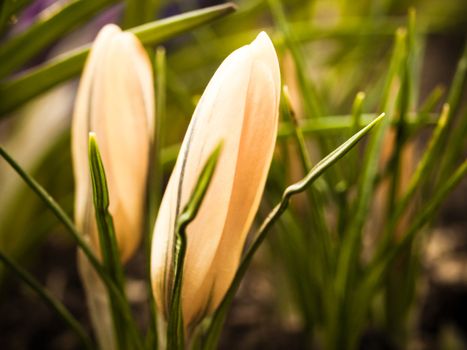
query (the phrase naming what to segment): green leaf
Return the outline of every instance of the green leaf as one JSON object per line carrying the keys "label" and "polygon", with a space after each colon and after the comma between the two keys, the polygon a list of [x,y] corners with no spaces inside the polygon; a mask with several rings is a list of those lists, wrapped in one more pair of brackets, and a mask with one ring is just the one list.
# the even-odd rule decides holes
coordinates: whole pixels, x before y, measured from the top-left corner
{"label": "green leaf", "polygon": [[24,181],[38,196],[44,203],[64,225],[71,234],[73,238],[88,258],[99,274],[105,275],[101,265],[87,244],[83,239],[81,234],[74,225],[73,222],[60,206],[47,192],[42,186],[22,169],[19,164],[15,162],[13,158],[8,154],[4,148],[0,146],[0,154],[18,174]]}
{"label": "green leaf", "polygon": [[[352,128],[354,123],[352,115],[331,115],[309,120],[301,120],[298,127],[304,135],[312,135],[326,133],[331,134],[335,133],[337,134]],[[432,113],[428,114],[423,112],[424,121],[421,125],[413,119],[420,118],[422,115],[414,113],[413,114],[409,113],[407,123],[412,128],[436,125],[437,114]],[[290,122],[281,122],[279,127],[278,136],[279,138],[293,136],[295,132],[295,126]],[[356,130],[367,125],[378,116],[377,114],[371,113],[365,113],[361,115],[359,123]],[[394,120],[390,120],[391,125],[395,125],[396,121]]]}
{"label": "green leaf", "polygon": [[[303,104],[307,119],[317,119],[323,115],[322,101],[314,84],[306,73],[308,71],[306,63],[306,58],[300,47],[296,38],[294,32],[291,28],[280,0],[268,0],[268,4],[272,14],[274,21],[282,34],[284,38],[285,46],[290,52],[294,63]],[[327,174],[326,178],[333,184],[337,183],[336,178],[342,178],[340,170],[338,166],[330,170]],[[318,140],[320,147],[320,155],[324,155],[331,149],[328,140],[318,135]],[[333,186],[328,186],[328,190],[334,190]]]}
{"label": "green leaf", "polygon": [[[156,108],[155,112],[154,129],[152,153],[153,165],[151,171],[149,187],[149,226],[153,227],[156,218],[157,210],[161,200],[162,195],[163,181],[163,148],[165,141],[166,132],[162,131],[165,126],[166,108],[166,70],[167,66],[166,61],[166,53],[164,47],[158,47],[155,56],[155,100]],[[176,153],[178,154],[178,149]]]}
{"label": "green leaf", "polygon": [[422,123],[424,122],[424,118],[421,118],[427,115],[423,113],[427,113],[433,111],[436,106],[439,102],[444,93],[444,88],[439,85],[434,87],[433,89],[421,104],[419,110],[421,112],[422,112],[419,116],[419,118]]}
{"label": "green leaf", "polygon": [[[337,115],[335,116],[328,116],[309,121],[305,120],[298,127],[304,135],[313,135],[317,133],[326,133],[330,134],[337,133],[341,133],[352,127],[352,115]],[[170,171],[176,159],[180,149],[180,144],[174,144],[162,148],[160,157],[161,161],[161,165],[164,171]],[[426,127],[436,125],[435,113],[425,114],[423,123],[421,124],[415,120],[419,117],[419,114],[409,114],[410,118],[407,122],[412,128]],[[294,137],[294,125],[290,122],[280,122],[278,133],[278,138],[282,139],[283,138]],[[359,126],[361,128],[366,126],[374,120],[378,115],[369,113],[367,114],[362,114]],[[391,124],[395,124],[394,120]]]}
{"label": "green leaf", "polygon": [[374,189],[380,155],[385,134],[390,125],[394,110],[398,89],[400,83],[399,74],[403,60],[405,49],[406,32],[402,30],[398,30],[396,34],[396,42],[384,91],[384,111],[389,117],[379,125],[376,131],[372,136],[366,149],[364,165],[361,173],[355,210],[352,223],[342,242],[341,249],[338,260],[336,283],[337,290],[339,295],[343,296],[347,287],[352,279],[356,268],[355,264],[360,252],[360,241],[363,228],[366,220]]}
{"label": "green leaf", "polygon": [[214,314],[205,338],[204,349],[216,349],[220,334],[228,309],[254,255],[266,237],[273,224],[278,220],[287,208],[290,200],[293,196],[304,191],[325,172],[328,168],[334,164],[347,153],[376,125],[384,118],[384,114],[381,115],[349,139],[314,166],[308,174],[301,180],[287,187],[282,196],[281,200],[268,215],[262,223],[254,237],[252,244],[248,247],[244,256],[236,273],[232,283],[219,307]]}
{"label": "green leaf", "polygon": [[184,350],[184,332],[183,315],[181,301],[181,295],[183,276],[183,269],[187,243],[186,230],[189,223],[193,221],[197,214],[207,191],[213,176],[222,147],[222,143],[220,143],[211,154],[205,164],[199,176],[196,184],[189,200],[184,209],[177,219],[176,228],[174,263],[174,284],[171,299],[171,304],[167,330],[167,350]]}
{"label": "green leaf", "polygon": [[464,49],[461,57],[457,65],[456,71],[449,91],[447,103],[449,104],[453,113],[455,113],[460,106],[461,99],[463,90],[467,76],[467,40],[464,45]]}
{"label": "green leaf", "polygon": [[284,37],[284,41],[292,56],[297,73],[298,82],[300,86],[300,90],[303,95],[303,102],[309,118],[317,118],[321,116],[322,110],[316,89],[310,80],[306,73],[307,72],[306,61],[304,55],[301,51],[297,40],[294,35],[294,31],[291,29],[286,17],[283,7],[280,0],[269,0],[268,3],[270,9],[277,27],[278,27]]}
{"label": "green leaf", "polygon": [[443,185],[438,190],[430,201],[422,208],[421,213],[417,216],[412,224],[409,228],[401,241],[389,255],[394,256],[398,254],[405,247],[411,242],[416,234],[433,216],[436,211],[445,199],[464,177],[467,173],[467,160],[463,160],[465,161],[460,165]]}
{"label": "green leaf", "polygon": [[466,175],[467,173],[467,160],[465,160],[455,171],[445,183],[442,187],[440,187],[432,199],[425,204],[405,234],[403,239],[386,251],[384,255],[380,255],[373,260],[368,268],[364,278],[361,283],[357,291],[376,288],[387,268],[397,255],[406,249],[413,240],[418,232],[422,229],[425,224],[433,218],[433,216],[445,199]]}
{"label": "green leaf", "polygon": [[[322,203],[323,203],[323,193],[327,188],[327,183],[324,181],[319,182],[320,178],[306,193],[310,206],[310,221],[316,225],[315,233],[318,237],[316,242],[321,246],[317,247],[322,259],[321,260],[325,271],[329,270],[330,261],[332,253],[331,250],[332,245],[330,232],[325,219]],[[284,86],[283,91],[283,95],[286,107],[286,111],[285,115],[292,123],[294,130],[293,138],[297,146],[304,173],[308,173],[312,168],[311,156],[308,151],[304,136],[302,131],[299,127],[291,102],[287,86]]]}
{"label": "green leaf", "polygon": [[105,172],[97,143],[95,133],[89,132],[89,163],[92,187],[93,200],[97,225],[99,234],[99,240],[104,266],[107,269],[115,283],[123,291],[123,272],[117,240],[112,216],[109,211],[109,195]]}
{"label": "green leaf", "polygon": [[[166,55],[164,47],[158,47],[155,56],[155,100],[156,106],[154,128],[153,144],[151,150],[152,157],[153,162],[150,171],[148,186],[148,204],[147,233],[145,241],[147,281],[151,281],[151,251],[153,231],[159,205],[161,200],[163,184],[163,176],[164,170],[163,155],[164,133],[160,131],[165,124],[166,94]],[[146,344],[149,349],[153,349],[157,347],[157,326],[156,305],[153,292],[152,283],[147,283],[149,304],[150,323],[146,337]],[[177,146],[176,153],[172,154],[175,160],[179,150]]]}
{"label": "green leaf", "polygon": [[[109,195],[105,172],[95,136],[94,132],[89,132],[89,163],[91,179],[94,208],[99,237],[99,241],[100,249],[104,266],[115,284],[122,294],[125,295],[124,286],[124,277],[113,220],[109,210]],[[119,309],[115,303],[110,297],[110,303],[112,311],[112,319],[114,323],[116,342],[121,350],[125,350],[128,346],[126,332],[127,329],[125,325]]]}
{"label": "green leaf", "polygon": [[[462,116],[461,114],[458,118],[451,118],[447,125],[448,132],[443,141],[445,147],[450,150],[445,156],[441,165],[438,181],[444,181],[452,171],[465,149],[465,142],[467,131],[467,120],[464,109]],[[449,91],[448,100],[447,100],[450,107],[450,113],[454,114],[460,110],[462,106],[462,96],[467,77],[467,41],[466,41],[463,53],[458,63],[451,87]]]}
{"label": "green leaf", "polygon": [[47,9],[50,13],[44,18],[42,18],[25,31],[15,36],[1,45],[0,48],[0,78],[2,78],[20,67],[46,47],[62,37],[62,36],[86,21],[102,9],[116,1],[117,0],[100,0],[88,1],[74,0],[58,8],[55,3],[52,9]]}
{"label": "green leaf", "polygon": [[406,190],[393,212],[390,216],[390,220],[384,231],[383,236],[379,244],[376,255],[377,256],[383,253],[388,247],[392,234],[400,218],[407,209],[417,191],[423,183],[427,180],[427,176],[433,168],[437,160],[440,160],[437,156],[440,150],[445,133],[446,135],[448,122],[452,115],[449,111],[449,106],[445,104],[435,129],[427,147],[411,178]]}
{"label": "green leaf", "polygon": [[358,92],[354,100],[352,108],[352,124],[351,133],[353,134],[357,132],[360,127],[361,123],[363,104],[364,101],[366,96],[364,92],[360,91],[361,92]]}
{"label": "green leaf", "polygon": [[144,21],[144,16],[147,15],[144,10],[145,4],[145,0],[123,0],[124,8],[122,26],[124,29],[129,28],[135,26]]}
{"label": "green leaf", "polygon": [[414,76],[415,74],[413,65],[415,45],[415,10],[410,10],[409,16],[408,34],[406,38],[406,52],[401,62],[400,83],[400,88],[398,94],[397,111],[397,115],[395,127],[395,137],[394,146],[389,163],[389,173],[391,174],[389,195],[387,199],[387,212],[389,216],[394,210],[400,185],[401,159],[403,147],[408,138],[407,118],[409,109],[413,105],[412,96],[414,95],[412,85],[415,81]]}
{"label": "green leaf", "polygon": [[159,0],[125,0],[125,8],[123,22],[123,27],[125,28],[132,27],[140,23],[149,21],[153,19],[157,15],[158,11],[163,3],[163,1]]}
{"label": "green leaf", "polygon": [[[90,46],[85,46],[62,55],[45,63],[39,67],[32,70],[17,78],[0,84],[0,116],[2,116],[18,107],[30,99],[55,86],[79,74],[83,68]],[[134,28],[128,31],[133,33],[146,45],[153,45],[158,44],[184,32],[191,30],[197,27],[215,20],[232,12],[236,9],[235,5],[231,3],[227,3],[222,5],[214,6],[190,12],[145,24]]]}
{"label": "green leaf", "polygon": [[[349,135],[356,133],[361,126],[363,103],[366,96],[364,92],[358,92],[355,97],[353,102],[351,119],[352,123],[350,127],[350,131]],[[354,151],[351,155],[350,166],[348,170],[349,176],[348,184],[353,184],[358,177],[358,169],[360,169],[361,165],[358,153]],[[344,215],[347,216],[347,213]]]}
{"label": "green leaf", "polygon": [[[18,163],[0,146],[0,156],[5,159],[8,163],[17,173],[30,188],[34,191],[47,207],[64,225],[75,241],[86,256],[93,267],[106,286],[111,297],[117,303],[125,318],[125,321],[133,338],[137,338],[137,331],[135,327],[134,321],[131,316],[131,311],[128,302],[119,289],[115,284],[82,237],[82,234],[77,229],[70,218],[60,206],[47,192],[41,185],[22,169]],[[136,348],[141,350],[141,347]]]}
{"label": "green leaf", "polygon": [[382,254],[375,257],[365,271],[362,279],[353,289],[353,298],[350,304],[350,311],[353,315],[352,320],[349,324],[350,329],[349,334],[357,334],[356,330],[363,324],[368,308],[368,302],[375,293],[383,280],[383,278],[394,260],[399,254],[410,248],[410,244],[414,239],[416,235],[425,224],[432,219],[436,211],[443,202],[447,196],[459,183],[465,176],[467,172],[467,161],[464,161],[462,165],[458,167],[454,173],[436,193],[432,199],[426,203],[407,231],[402,240],[393,245]]}

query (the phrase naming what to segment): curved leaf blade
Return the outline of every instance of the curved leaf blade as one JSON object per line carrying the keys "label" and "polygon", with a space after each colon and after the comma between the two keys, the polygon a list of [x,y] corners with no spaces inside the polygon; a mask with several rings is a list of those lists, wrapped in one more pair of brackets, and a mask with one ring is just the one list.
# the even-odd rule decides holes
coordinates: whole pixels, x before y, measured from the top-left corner
{"label": "curved leaf blade", "polygon": [[[3,116],[26,102],[30,99],[55,86],[79,74],[82,69],[89,51],[89,45],[72,51],[58,57],[28,72],[16,79],[9,81],[0,84],[0,116]],[[129,30],[133,33],[146,45],[153,45],[158,44],[170,38],[197,27],[215,20],[232,12],[237,8],[233,3],[227,3],[222,5],[214,6],[190,12],[142,25]]]}

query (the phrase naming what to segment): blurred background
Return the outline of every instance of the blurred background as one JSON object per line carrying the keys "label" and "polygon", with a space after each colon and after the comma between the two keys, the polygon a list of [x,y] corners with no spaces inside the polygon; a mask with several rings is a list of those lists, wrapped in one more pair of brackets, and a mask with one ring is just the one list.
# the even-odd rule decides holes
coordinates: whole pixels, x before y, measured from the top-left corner
{"label": "blurred background", "polygon": [[[365,91],[364,114],[378,114],[385,110],[382,97],[398,28],[409,26],[410,11],[416,14],[410,113],[426,110],[426,124],[420,125],[405,150],[408,155],[400,164],[401,181],[413,171],[432,134],[434,117],[438,116],[449,92],[467,37],[467,2],[463,0],[285,0],[281,3],[262,0],[238,0],[235,13],[164,42],[167,54],[166,85],[167,92],[166,113],[162,126],[161,147],[165,148],[164,175],[168,179],[176,156],[177,145],[182,139],[199,96],[220,63],[233,50],[248,43],[263,29],[272,37],[280,57],[283,83],[288,85],[295,122],[309,126],[305,140],[313,162],[326,155],[318,139],[329,136],[331,146],[337,145],[350,135],[348,128],[338,126],[337,117],[350,115],[356,94]],[[449,196],[436,216],[430,220],[430,226],[408,264],[401,262],[396,274],[411,281],[395,285],[408,290],[397,331],[379,312],[382,296],[377,293],[358,337],[358,349],[467,349],[467,182],[465,178]],[[313,288],[287,255],[294,254],[290,234],[293,224],[307,227],[308,217],[301,197],[293,204],[297,219],[284,219],[259,252],[235,300],[222,336],[220,349],[326,349],[321,339],[327,331],[315,306],[310,302],[314,312],[304,313],[306,298],[296,297],[302,285]],[[36,276],[90,330],[83,292],[76,269],[76,247],[62,226],[6,163],[0,161],[0,248]],[[1,108],[0,142],[16,160],[46,188],[71,215],[73,209],[73,181],[71,168],[69,128],[77,82],[75,77],[17,106]],[[72,332],[25,286],[0,266],[0,348],[5,349],[79,349],[79,343]],[[152,1],[147,11],[132,19],[125,15],[125,2],[106,0],[92,13],[73,24],[20,65],[2,72],[2,83],[16,79],[62,53],[90,42],[105,23],[118,23],[124,28],[224,2],[211,0]],[[302,177],[296,147],[287,135],[293,122],[283,116],[277,153],[259,215],[263,218],[286,185]],[[47,0],[21,0],[15,15],[4,18],[0,43],[0,66],[9,65],[4,53],[8,41],[58,13],[73,1]],[[127,266],[128,293],[142,329],[147,326],[144,249]],[[374,197],[361,247],[370,251],[374,237],[366,231],[380,231],[384,223],[379,208],[385,195],[383,191]],[[466,90],[461,87],[454,119],[461,125],[467,117]],[[325,220],[339,233],[338,211],[329,203],[323,206]],[[436,191],[435,173],[427,173],[424,192]],[[304,84],[311,91],[319,107],[308,106],[303,96]],[[465,137],[461,137],[455,159],[466,159]],[[352,196],[352,182],[330,181],[337,189],[339,184]],[[326,119],[314,123],[305,121],[313,111]],[[0,87],[0,105],[8,105],[9,96]],[[301,256],[318,255],[316,244]],[[351,157],[358,158],[366,150],[362,147]],[[388,140],[383,147],[392,148]],[[281,12],[273,6],[280,3]],[[349,173],[359,173],[355,167]]]}

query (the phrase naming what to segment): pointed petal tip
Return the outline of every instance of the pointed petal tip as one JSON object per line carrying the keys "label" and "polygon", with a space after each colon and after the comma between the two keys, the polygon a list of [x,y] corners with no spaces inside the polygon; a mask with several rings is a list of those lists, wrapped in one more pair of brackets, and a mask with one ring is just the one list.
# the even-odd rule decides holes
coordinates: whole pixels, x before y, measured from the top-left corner
{"label": "pointed petal tip", "polygon": [[271,41],[270,37],[269,36],[265,31],[261,31],[257,36],[256,39],[266,40]]}
{"label": "pointed petal tip", "polygon": [[261,62],[265,64],[269,68],[271,72],[276,86],[276,91],[278,99],[280,95],[280,70],[279,63],[276,51],[273,43],[269,36],[265,31],[261,31],[253,41],[250,45],[250,47],[256,60]]}
{"label": "pointed petal tip", "polygon": [[139,44],[139,42],[135,35],[133,33],[124,31],[124,33],[123,31],[119,37],[119,40],[130,45]]}
{"label": "pointed petal tip", "polygon": [[122,31],[120,27],[116,24],[112,23],[108,23],[103,26],[101,30],[111,30]]}
{"label": "pointed petal tip", "polygon": [[101,30],[100,29],[99,34],[103,33],[108,34],[106,33],[113,34],[118,33],[122,31],[118,25],[110,23],[103,26]]}
{"label": "pointed petal tip", "polygon": [[272,47],[274,47],[271,39],[268,34],[264,31],[261,31],[256,37],[251,44],[254,45],[266,45]]}
{"label": "pointed petal tip", "polygon": [[277,57],[276,51],[272,41],[268,34],[265,31],[261,31],[257,36],[251,43],[250,46],[256,54],[256,57],[265,56],[273,57]]}

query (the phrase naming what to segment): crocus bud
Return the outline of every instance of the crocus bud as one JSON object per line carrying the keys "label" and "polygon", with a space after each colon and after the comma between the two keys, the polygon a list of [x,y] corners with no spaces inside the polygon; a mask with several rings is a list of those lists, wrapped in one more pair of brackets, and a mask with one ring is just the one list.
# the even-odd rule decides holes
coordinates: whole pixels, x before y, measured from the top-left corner
{"label": "crocus bud", "polygon": [[223,146],[214,175],[196,218],[187,228],[187,244],[182,285],[182,307],[185,326],[190,328],[217,308],[231,283],[238,267],[245,240],[260,202],[272,158],[278,126],[278,113],[280,93],[280,72],[276,53],[270,38],[263,32],[250,44],[235,51],[225,59],[209,83],[197,106],[182,145],[181,150],[163,198],[154,231],[151,268],[153,288],[159,309],[167,316],[173,283],[173,261],[175,221],[189,199],[200,172],[210,154],[222,140]]}
{"label": "crocus bud", "polygon": [[153,126],[154,110],[152,71],[149,59],[142,45],[133,34],[121,31],[116,25],[107,25],[99,33],[90,52],[80,83],[75,105],[72,128],[72,150],[76,191],[75,200],[75,219],[77,227],[88,237],[94,250],[99,251],[98,237],[94,214],[88,156],[88,134],[92,130],[96,135],[106,173],[109,191],[110,205],[109,210],[113,217],[117,238],[122,259],[127,260],[132,254],[140,241],[144,209],[145,191],[149,158],[149,150]]}

